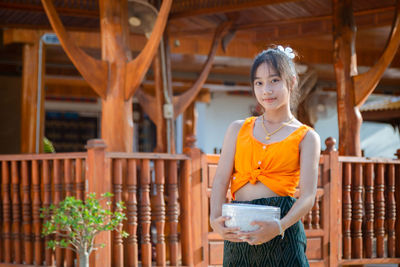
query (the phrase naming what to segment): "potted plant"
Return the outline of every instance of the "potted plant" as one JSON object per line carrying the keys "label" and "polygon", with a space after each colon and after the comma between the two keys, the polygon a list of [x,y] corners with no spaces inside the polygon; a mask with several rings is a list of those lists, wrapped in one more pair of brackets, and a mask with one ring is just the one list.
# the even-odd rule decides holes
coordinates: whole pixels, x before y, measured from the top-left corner
{"label": "potted plant", "polygon": [[[89,257],[91,253],[101,247],[104,247],[104,244],[95,244],[94,241],[97,234],[104,231],[110,231],[115,230],[121,233],[123,238],[129,235],[118,227],[127,216],[122,212],[125,208],[122,202],[116,203],[116,208],[114,212],[110,211],[112,203],[110,199],[113,195],[110,193],[104,193],[98,200],[95,193],[90,193],[84,201],[75,198],[71,196],[67,197],[57,205],[52,205],[48,208],[42,209],[41,218],[48,218],[43,225],[43,235],[47,235],[56,234],[60,239],[48,241],[48,247],[53,249],[60,247],[70,249],[74,251],[78,254],[79,258],[80,267],[89,267]],[[104,205],[100,204],[105,201]]]}

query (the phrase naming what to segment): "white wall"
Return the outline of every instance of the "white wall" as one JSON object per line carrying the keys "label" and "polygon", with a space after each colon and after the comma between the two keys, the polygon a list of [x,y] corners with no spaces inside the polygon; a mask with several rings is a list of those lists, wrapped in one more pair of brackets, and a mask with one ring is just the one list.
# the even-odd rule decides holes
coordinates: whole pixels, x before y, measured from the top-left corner
{"label": "white wall", "polygon": [[231,122],[251,116],[251,106],[255,104],[255,98],[251,96],[229,95],[223,92],[213,92],[210,103],[196,103],[196,108],[198,113],[197,132],[197,141],[196,145],[206,153],[214,153],[214,148],[222,149],[223,139],[226,131]]}

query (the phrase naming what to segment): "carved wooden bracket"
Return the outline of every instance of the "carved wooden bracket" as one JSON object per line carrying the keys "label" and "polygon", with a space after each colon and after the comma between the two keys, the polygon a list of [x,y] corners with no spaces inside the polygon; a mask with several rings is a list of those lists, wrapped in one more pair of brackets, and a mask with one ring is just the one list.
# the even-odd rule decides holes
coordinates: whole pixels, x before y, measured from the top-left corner
{"label": "carved wooden bracket", "polygon": [[60,41],[62,46],[69,57],[78,70],[98,95],[104,99],[106,95],[108,80],[108,67],[107,62],[93,58],[77,46],[67,33],[51,0],[42,0],[43,5],[46,13],[49,19],[53,29],[57,35]]}
{"label": "carved wooden bracket", "polygon": [[384,52],[375,65],[365,73],[359,75],[353,76],[353,79],[355,91],[355,104],[358,108],[363,104],[376,87],[380,80],[384,72],[389,65],[391,63],[400,43],[400,1],[397,1],[396,6],[396,11],[390,35]]}
{"label": "carved wooden bracket", "polygon": [[217,50],[219,44],[222,38],[224,32],[232,25],[233,21],[227,21],[220,24],[217,28],[215,32],[212,44],[206,61],[203,66],[202,71],[200,75],[196,81],[192,86],[192,87],[182,94],[173,98],[174,110],[174,118],[177,118],[180,114],[184,112],[186,108],[190,105],[197,95],[201,89],[205,82],[208,76],[212,66]]}
{"label": "carved wooden bracket", "polygon": [[125,99],[129,99],[134,94],[136,90],[139,86],[150,65],[159,46],[160,41],[165,28],[170,9],[172,4],[172,0],[164,0],[162,4],[161,8],[156,21],[151,35],[145,47],[136,58],[128,63],[126,67],[126,76]]}
{"label": "carved wooden bracket", "polygon": [[[212,44],[206,61],[203,66],[201,73],[197,80],[192,87],[182,94],[173,98],[174,110],[174,118],[178,117],[191,103],[195,98],[201,89],[205,82],[211,69],[218,46],[222,38],[223,34],[232,24],[232,22],[224,22],[218,26],[215,32]],[[135,96],[138,98],[140,104],[143,109],[153,122],[157,122],[156,118],[157,116],[155,110],[156,99],[143,91],[140,87],[136,92]]]}
{"label": "carved wooden bracket", "polygon": [[148,115],[151,120],[155,123],[157,122],[157,117],[158,117],[154,109],[156,101],[156,98],[149,95],[150,94],[145,93],[141,87],[140,86],[136,92],[135,91],[135,96],[136,96],[138,100],[140,105],[145,113]]}

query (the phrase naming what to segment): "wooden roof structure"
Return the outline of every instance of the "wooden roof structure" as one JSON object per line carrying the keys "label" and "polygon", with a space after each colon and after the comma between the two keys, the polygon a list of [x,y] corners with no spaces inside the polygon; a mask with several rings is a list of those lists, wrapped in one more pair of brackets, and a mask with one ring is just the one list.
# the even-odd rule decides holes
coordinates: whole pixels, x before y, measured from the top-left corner
{"label": "wooden roof structure", "polygon": [[[346,27],[340,26],[343,21],[334,20],[347,12],[354,18],[354,25],[358,30],[353,32],[354,38],[352,51],[357,53],[357,62],[348,63],[360,73],[366,73],[380,59],[391,33],[392,25],[398,9],[395,0],[348,0],[344,3],[328,0],[235,0],[173,0],[170,9],[166,28],[167,46],[171,53],[168,60],[174,86],[174,94],[192,88],[192,94],[207,81],[207,86],[223,86],[225,90],[234,90],[248,86],[249,69],[253,57],[261,50],[272,44],[288,45],[295,49],[300,56],[297,60],[299,64],[316,71],[318,76],[318,86],[324,90],[336,90],[335,59],[333,55],[338,52],[334,46],[335,40]],[[29,43],[35,35],[39,35],[52,29],[42,3],[53,3],[55,10],[72,41],[86,54],[100,62],[103,57],[101,32],[101,5],[108,1],[84,0],[58,0],[54,1],[28,0],[1,0],[0,5],[0,27],[3,33],[3,44],[0,48],[0,75],[22,75],[23,64],[21,43]],[[44,81],[47,87],[47,94],[84,97],[98,97],[81,75],[61,46],[47,46],[46,51],[46,60]],[[354,80],[355,87],[360,86],[368,79],[373,81],[367,85],[376,88],[374,92],[395,95],[399,94],[400,74],[400,59],[395,39],[380,68],[374,68],[375,74],[371,72],[357,79],[353,74],[344,76]],[[148,40],[144,36],[130,33],[126,43],[133,58],[143,50]],[[141,87],[146,88],[156,86],[157,70],[152,70]],[[188,96],[175,101],[181,112],[187,108]],[[142,96],[144,103],[160,103],[161,99]],[[165,1],[157,0],[148,0],[151,5],[158,7]],[[345,105],[360,105],[364,96],[356,95],[358,103]],[[203,67],[208,57],[210,58],[207,72]],[[365,89],[364,95],[368,95],[372,89]],[[202,79],[198,79],[199,73],[203,73]],[[153,115],[153,121],[160,115]],[[341,140],[351,138],[340,136]],[[390,67],[383,72],[390,62]]]}
{"label": "wooden roof structure", "polygon": [[[172,5],[167,30],[171,38],[172,61],[171,66],[176,75],[190,82],[194,74],[199,72],[207,54],[214,29],[223,21],[233,18],[235,34],[225,53],[219,49],[208,80],[221,83],[233,82],[237,84],[247,84],[249,68],[252,59],[257,52],[271,44],[287,44],[294,48],[301,57],[297,60],[303,64],[312,65],[318,70],[319,81],[326,81],[333,88],[334,76],[332,65],[333,44],[332,39],[332,4],[330,0],[291,0],[257,1],[253,0],[241,1],[201,1],[175,0]],[[358,30],[356,43],[358,65],[367,68],[373,65],[381,54],[389,34],[395,10],[395,0],[373,1],[353,0],[353,9]],[[50,25],[40,0],[1,0],[0,5],[0,26],[3,30],[16,28],[33,29],[51,29]],[[92,34],[99,31],[99,9],[97,0],[53,1],[65,27],[72,31],[87,31]],[[49,75],[79,75],[63,51],[61,47],[49,47],[47,57]],[[8,45],[1,48],[0,72],[6,74],[21,74],[21,47],[17,45]],[[399,93],[396,85],[400,83],[400,72],[396,70],[400,65],[400,58],[398,54],[383,78],[382,83],[377,92]],[[96,48],[93,42],[82,46],[94,56],[100,58],[100,50]],[[142,48],[145,41],[142,36],[137,36],[135,46],[132,50],[137,52]]]}

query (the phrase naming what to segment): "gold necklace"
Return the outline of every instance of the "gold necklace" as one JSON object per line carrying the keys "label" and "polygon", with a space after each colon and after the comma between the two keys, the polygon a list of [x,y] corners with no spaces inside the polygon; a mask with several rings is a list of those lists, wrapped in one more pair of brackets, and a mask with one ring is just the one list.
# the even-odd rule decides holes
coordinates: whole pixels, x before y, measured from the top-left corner
{"label": "gold necklace", "polygon": [[289,124],[293,121],[294,117],[293,115],[292,117],[288,122],[284,123],[277,129],[270,133],[266,130],[264,123],[264,116],[262,116],[262,127],[266,134],[265,139],[265,140],[269,140],[271,137],[269,136],[271,136],[280,130],[285,126]]}

